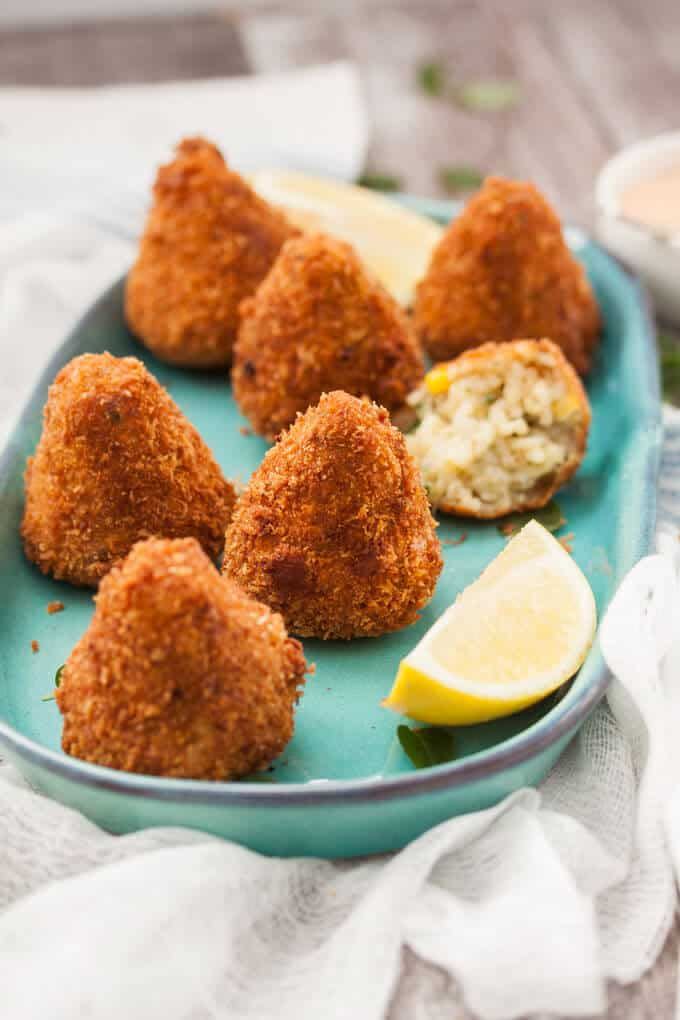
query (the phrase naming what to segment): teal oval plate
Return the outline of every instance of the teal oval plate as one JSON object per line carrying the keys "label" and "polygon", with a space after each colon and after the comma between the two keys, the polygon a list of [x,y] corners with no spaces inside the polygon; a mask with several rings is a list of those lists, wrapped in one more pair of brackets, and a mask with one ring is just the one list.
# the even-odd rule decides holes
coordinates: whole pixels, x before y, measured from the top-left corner
{"label": "teal oval plate", "polygon": [[[607,674],[597,641],[579,673],[567,687],[532,709],[506,719],[455,731],[456,760],[427,769],[414,770],[395,736],[400,719],[379,705],[391,685],[399,661],[458,594],[504,546],[496,526],[443,518],[440,528],[445,564],[435,597],[416,624],[397,634],[345,643],[305,641],[306,656],[317,665],[298,710],[295,737],[264,782],[221,783],[166,779],[118,772],[70,758],[60,750],[61,720],[54,701],[41,700],[52,691],[55,672],[85,629],[92,612],[91,594],[44,577],[24,558],[19,537],[25,462],[38,441],[47,389],[57,371],[76,354],[105,351],[141,357],[204,436],[227,474],[245,481],[265,453],[265,442],[240,430],[244,426],[224,378],[176,370],[155,360],[126,330],[122,310],[123,284],[121,280],[89,310],[48,366],[0,458],[0,586],[6,594],[0,605],[0,740],[4,752],[36,789],[77,809],[107,829],[118,833],[156,825],[188,826],[212,832],[268,854],[340,857],[396,849],[450,816],[489,806],[519,787],[538,783],[607,689]],[[607,328],[588,388],[593,410],[593,426],[587,456],[575,479],[558,497],[573,538],[573,555],[591,582],[601,616],[623,575],[649,549],[654,527],[656,485],[662,432],[655,338],[644,295],[632,275],[591,241],[570,238],[594,286]],[[443,221],[456,212],[453,206],[410,199],[409,206]],[[47,604],[55,599],[64,602],[64,612],[48,616]]]}

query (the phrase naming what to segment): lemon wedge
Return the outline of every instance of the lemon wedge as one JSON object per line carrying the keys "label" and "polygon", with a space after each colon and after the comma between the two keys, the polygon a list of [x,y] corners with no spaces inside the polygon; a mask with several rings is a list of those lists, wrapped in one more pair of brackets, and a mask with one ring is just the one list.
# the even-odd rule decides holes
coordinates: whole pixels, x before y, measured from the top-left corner
{"label": "lemon wedge", "polygon": [[434,725],[468,725],[512,714],[542,699],[573,676],[583,662],[592,643],[596,627],[596,607],[590,584],[569,554],[545,528],[533,519],[514,537],[474,583],[465,589],[400,664],[395,683],[384,705],[411,718]]}
{"label": "lemon wedge", "polygon": [[443,233],[443,228],[427,218],[401,207],[395,202],[364,188],[288,171],[262,171],[253,174],[250,180],[255,190],[268,201],[283,208],[291,221],[304,230],[329,233],[353,244],[367,265],[399,303],[405,305],[412,303],[416,283],[424,276],[433,249]]}

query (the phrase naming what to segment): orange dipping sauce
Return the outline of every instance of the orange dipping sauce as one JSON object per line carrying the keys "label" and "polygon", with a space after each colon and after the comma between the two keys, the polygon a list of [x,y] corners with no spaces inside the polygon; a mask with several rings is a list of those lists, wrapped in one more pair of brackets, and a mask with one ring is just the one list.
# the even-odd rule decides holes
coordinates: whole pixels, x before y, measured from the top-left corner
{"label": "orange dipping sauce", "polygon": [[654,175],[629,184],[620,192],[620,213],[627,218],[657,231],[671,235],[680,232],[680,163],[659,171]]}

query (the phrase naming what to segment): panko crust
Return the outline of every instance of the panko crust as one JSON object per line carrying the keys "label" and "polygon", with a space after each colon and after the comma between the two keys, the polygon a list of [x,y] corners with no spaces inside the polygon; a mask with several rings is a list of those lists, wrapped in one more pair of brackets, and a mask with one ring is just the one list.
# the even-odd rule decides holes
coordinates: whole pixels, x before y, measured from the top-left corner
{"label": "panko crust", "polygon": [[271,439],[295,420],[296,415],[316,403],[324,392],[339,389],[357,396],[368,396],[392,412],[400,407],[425,374],[421,349],[407,316],[380,283],[370,275],[351,245],[321,234],[311,234],[286,242],[272,269],[255,294],[241,305],[241,321],[234,353],[232,381],[237,402],[257,432]]}
{"label": "panko crust", "polygon": [[342,392],[328,393],[294,423],[267,454],[238,501],[225,543],[224,571],[253,596],[281,613],[291,633],[326,638],[370,637],[401,629],[413,622],[433,594],[443,561],[428,502],[414,462],[407,452],[402,434],[390,424],[387,410]]}
{"label": "panko crust", "polygon": [[417,287],[413,319],[423,344],[434,360],[447,360],[472,347],[491,341],[502,342],[517,337],[549,337],[560,347],[579,373],[587,374],[601,332],[601,321],[597,303],[584,271],[566,246],[557,215],[533,184],[491,177],[451,224],[434,251],[426,275]]}
{"label": "panko crust", "polygon": [[548,339],[519,339],[500,344],[489,342],[466,352],[448,364],[451,381],[484,368],[485,363],[489,364],[501,357],[509,363],[513,360],[521,360],[528,363],[534,361],[538,351],[553,357],[556,370],[562,375],[568,394],[576,402],[573,448],[570,456],[544,484],[526,495],[526,499],[510,502],[495,510],[472,510],[463,503],[443,503],[436,508],[444,513],[481,519],[495,519],[513,513],[539,509],[547,505],[555,495],[575,474],[585,455],[591,419],[591,409],[584,387],[578,375],[559,347]]}
{"label": "panko crust", "polygon": [[21,530],[26,555],[45,573],[75,585],[92,586],[141,539],[156,535],[170,538],[194,536],[214,559],[222,550],[224,532],[231,515],[236,495],[203,440],[164,389],[137,358],[117,358],[107,353],[78,356],[60,371],[51,386],[44,412],[43,431],[34,456],[28,460],[25,476],[25,507]]}
{"label": "panko crust", "polygon": [[268,272],[284,242],[299,233],[282,214],[257,195],[240,175],[229,169],[217,147],[201,138],[188,138],[177,147],[175,158],[159,170],[154,187],[154,199],[140,243],[138,257],[128,276],[125,299],[125,313],[130,330],[163,361],[186,367],[210,368],[225,367],[230,363],[238,322],[238,306],[242,300],[252,294]]}
{"label": "panko crust", "polygon": [[288,637],[281,617],[246,596],[237,585],[221,577],[194,539],[168,540],[152,539],[137,544],[126,559],[109,573],[100,586],[93,621],[65,663],[56,697],[63,719],[62,747],[68,754],[107,767],[162,776],[217,780],[237,778],[267,767],[289,742],[294,729],[294,710],[307,668],[300,643]]}

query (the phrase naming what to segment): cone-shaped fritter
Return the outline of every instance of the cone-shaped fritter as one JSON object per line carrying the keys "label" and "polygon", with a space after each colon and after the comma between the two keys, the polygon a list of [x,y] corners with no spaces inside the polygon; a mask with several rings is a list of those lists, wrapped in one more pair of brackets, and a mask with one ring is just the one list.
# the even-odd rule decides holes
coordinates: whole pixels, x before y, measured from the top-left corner
{"label": "cone-shaped fritter", "polygon": [[109,573],[101,585],[92,622],[65,664],[56,698],[64,719],[62,746],[68,754],[102,765],[129,771],[185,778],[224,779],[240,777],[267,766],[283,749],[293,734],[294,708],[307,668],[299,642],[288,638],[281,617],[246,596],[237,585],[220,576],[194,539],[166,540],[151,539],[137,544],[127,558]]}
{"label": "cone-shaped fritter", "polygon": [[434,360],[446,360],[487,341],[505,342],[517,337],[548,338],[557,344],[581,375],[588,371],[600,331],[600,317],[595,299],[583,269],[565,243],[558,218],[552,208],[533,185],[490,177],[449,228],[435,249],[427,272],[417,289],[414,318],[422,342]]}
{"label": "cone-shaped fritter", "polygon": [[137,359],[89,354],[74,359],[60,371],[50,389],[44,413],[43,431],[35,454],[28,462],[25,479],[26,498],[22,532],[26,554],[44,572],[77,585],[93,585],[141,539],[152,536],[197,538],[210,557],[218,557],[234,503],[234,491],[197,432],[162,387]]}
{"label": "cone-shaped fritter", "polygon": [[159,169],[154,189],[154,200],[141,241],[138,258],[128,277],[126,296],[126,315],[129,326],[139,339],[163,361],[185,366],[216,367],[229,365],[237,328],[239,302],[252,294],[270,269],[283,242],[298,233],[279,212],[262,200],[239,175],[228,168],[217,148],[201,138],[183,140],[173,161]]}
{"label": "cone-shaped fritter", "polygon": [[243,303],[232,376],[236,400],[257,431],[271,439],[295,420],[295,416],[317,402],[323,393],[337,388],[358,396],[368,396],[391,411],[399,409],[424,376],[424,367],[420,347],[407,317],[381,284],[368,274],[355,250],[348,244],[317,233],[286,242],[271,271],[252,298]]}
{"label": "cone-shaped fritter", "polygon": [[318,404],[301,416],[264,458],[238,502],[226,537],[224,571],[254,597],[281,613],[291,633],[324,638],[375,636],[408,626],[432,595],[443,563],[427,498],[401,433],[391,425],[386,410],[340,391],[324,395]]}

